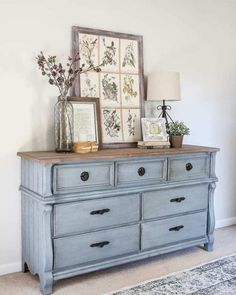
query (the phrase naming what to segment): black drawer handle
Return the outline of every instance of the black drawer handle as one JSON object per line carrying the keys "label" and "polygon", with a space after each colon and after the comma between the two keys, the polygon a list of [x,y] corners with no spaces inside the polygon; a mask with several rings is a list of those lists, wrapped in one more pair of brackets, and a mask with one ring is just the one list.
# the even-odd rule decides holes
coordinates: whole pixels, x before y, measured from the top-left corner
{"label": "black drawer handle", "polygon": [[145,173],[145,168],[144,167],[140,167],[138,170],[138,174],[139,176],[143,176]]}
{"label": "black drawer handle", "polygon": [[90,245],[90,247],[93,247],[91,248],[96,247],[102,248],[110,243],[109,241],[102,241],[104,242],[95,243]]}
{"label": "black drawer handle", "polygon": [[85,171],[81,173],[80,177],[82,181],[87,181],[89,178],[89,173]]}
{"label": "black drawer handle", "polygon": [[111,210],[107,208],[106,209],[96,210],[90,212],[91,215],[104,215],[102,214],[107,213]]}
{"label": "black drawer handle", "polygon": [[189,171],[193,169],[193,165],[191,163],[187,163],[186,166],[186,170]]}
{"label": "black drawer handle", "polygon": [[171,231],[179,231],[183,228],[185,227],[182,225],[178,225],[180,226],[173,227],[168,230]]}
{"label": "black drawer handle", "polygon": [[185,200],[185,197],[178,197],[180,198],[175,198],[170,200],[170,202],[174,202],[179,203]]}

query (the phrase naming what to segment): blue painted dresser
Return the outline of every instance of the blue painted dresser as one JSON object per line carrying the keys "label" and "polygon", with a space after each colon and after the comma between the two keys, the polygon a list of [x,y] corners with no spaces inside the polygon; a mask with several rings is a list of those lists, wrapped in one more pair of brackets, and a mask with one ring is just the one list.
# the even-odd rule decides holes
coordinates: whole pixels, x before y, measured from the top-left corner
{"label": "blue painted dresser", "polygon": [[18,153],[21,159],[22,227],[22,271],[29,269],[31,273],[39,275],[41,292],[45,295],[52,293],[53,282],[57,280],[145,258],[172,251],[202,244],[207,251],[213,250],[214,214],[213,195],[217,178],[215,174],[215,156],[218,149],[198,146],[185,146],[180,149],[155,150],[127,149],[102,150],[96,153],[86,154],[60,154],[52,152],[30,152]]}

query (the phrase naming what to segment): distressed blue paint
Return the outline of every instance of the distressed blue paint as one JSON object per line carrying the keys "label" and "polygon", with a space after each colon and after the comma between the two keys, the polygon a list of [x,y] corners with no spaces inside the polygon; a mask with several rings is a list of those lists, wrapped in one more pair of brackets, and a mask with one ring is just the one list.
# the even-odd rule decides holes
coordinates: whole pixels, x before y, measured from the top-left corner
{"label": "distressed blue paint", "polygon": [[[85,161],[52,165],[35,162],[31,160],[22,158],[22,178],[21,182],[22,200],[22,271],[28,267],[31,273],[39,275],[41,292],[45,295],[51,294],[54,281],[88,272],[122,264],[197,245],[204,244],[204,248],[209,251],[213,250],[215,221],[214,212],[214,192],[216,179],[215,170],[215,153],[197,153],[166,156],[160,156],[104,161]],[[82,171],[88,171],[90,177],[88,181],[83,182],[80,177]],[[90,247],[91,244],[96,244],[104,241],[108,243],[102,247]],[[139,176],[137,171],[139,167],[145,167],[145,175]],[[186,165],[189,161],[194,165],[191,171],[186,171]],[[110,209],[100,214],[91,214],[91,212],[105,209]],[[179,231],[168,230],[179,225],[184,225]],[[170,201],[177,198],[185,198],[179,202]]]}

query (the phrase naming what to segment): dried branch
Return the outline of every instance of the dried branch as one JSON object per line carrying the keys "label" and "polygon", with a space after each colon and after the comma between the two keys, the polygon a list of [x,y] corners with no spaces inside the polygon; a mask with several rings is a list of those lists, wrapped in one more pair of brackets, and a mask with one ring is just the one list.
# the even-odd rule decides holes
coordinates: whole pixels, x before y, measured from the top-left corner
{"label": "dried branch", "polygon": [[85,65],[83,63],[81,67],[77,68],[76,69],[76,65],[80,59],[79,53],[76,53],[74,57],[68,57],[68,61],[65,68],[61,63],[56,64],[56,56],[49,56],[46,58],[42,50],[39,55],[36,57],[39,68],[43,76],[47,76],[49,79],[48,81],[50,85],[55,85],[59,90],[61,96],[67,96],[69,90],[73,85],[77,76],[80,74],[85,73],[92,70],[97,72],[101,71],[100,67],[104,64],[103,63],[97,66],[93,66],[91,63],[86,69],[84,69]]}

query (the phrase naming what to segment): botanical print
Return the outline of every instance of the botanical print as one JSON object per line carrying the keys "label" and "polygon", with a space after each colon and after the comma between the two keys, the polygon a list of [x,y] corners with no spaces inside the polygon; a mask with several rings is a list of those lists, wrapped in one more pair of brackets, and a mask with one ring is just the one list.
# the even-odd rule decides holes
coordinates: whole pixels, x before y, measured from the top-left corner
{"label": "botanical print", "polygon": [[135,126],[136,118],[136,114],[132,114],[129,109],[128,113],[128,117],[126,123],[127,123],[128,131],[128,135],[130,136],[134,136],[135,134]]}
{"label": "botanical print", "polygon": [[139,79],[138,75],[132,75],[126,74],[128,75],[121,75],[121,88],[122,102],[122,106],[125,107],[139,107],[140,105],[139,86]]}
{"label": "botanical print", "polygon": [[125,96],[125,100],[127,101],[131,101],[132,98],[137,96],[137,91],[135,91],[133,87],[134,87],[134,78],[133,80],[132,76],[128,75],[124,77],[123,86],[123,88],[122,89]]}
{"label": "botanical print", "polygon": [[122,114],[123,124],[124,140],[127,142],[132,142],[136,141],[141,140],[141,135],[140,116],[140,110],[138,109],[123,109]]}
{"label": "botanical print", "polygon": [[81,92],[81,96],[84,97],[99,97],[99,82],[98,73],[93,73],[89,72],[91,73],[85,73],[80,75]]}
{"label": "botanical print", "polygon": [[107,144],[112,143],[129,143],[136,142],[141,139],[141,115],[143,106],[141,102],[143,99],[143,87],[142,58],[142,37],[131,35],[84,28],[74,27],[73,30],[76,41],[79,33],[79,43],[73,42],[74,52],[79,51],[81,59],[80,64],[95,66],[98,65],[101,70],[97,72],[93,71],[86,74],[82,74],[79,79],[80,87],[79,95],[83,97],[98,97],[100,106],[103,142]]}
{"label": "botanical print", "polygon": [[125,72],[133,72],[137,73],[138,71],[138,46],[137,41],[131,40],[126,40],[122,39],[121,42],[121,70]]}
{"label": "botanical print", "polygon": [[119,142],[122,140],[121,127],[121,119],[120,110],[118,109],[102,109],[102,115],[103,135],[103,142]]}
{"label": "botanical print", "polygon": [[79,45],[80,59],[81,57],[80,63],[80,65],[81,67],[84,63],[86,66],[98,66],[98,36],[94,35],[86,34],[79,34]]}
{"label": "botanical print", "polygon": [[122,67],[128,66],[127,65],[135,68],[135,64],[136,62],[134,54],[134,50],[133,43],[131,42],[126,46],[125,51],[125,55],[122,62]]}
{"label": "botanical print", "polygon": [[101,67],[102,71],[107,71],[118,72],[119,70],[119,39],[115,38],[106,37],[104,36],[100,36],[100,62],[102,65]]}
{"label": "botanical print", "polygon": [[100,101],[102,106],[110,107],[115,106],[120,106],[120,92],[119,79],[119,75],[115,74],[103,73],[102,72],[100,76],[101,92],[101,101]]}

